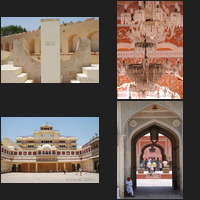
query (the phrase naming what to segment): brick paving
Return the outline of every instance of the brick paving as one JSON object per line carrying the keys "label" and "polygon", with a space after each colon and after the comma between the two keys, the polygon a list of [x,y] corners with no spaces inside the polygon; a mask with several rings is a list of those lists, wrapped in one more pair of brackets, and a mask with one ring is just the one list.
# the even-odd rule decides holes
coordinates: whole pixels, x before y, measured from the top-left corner
{"label": "brick paving", "polygon": [[99,174],[97,173],[82,173],[82,175],[81,177],[79,172],[78,175],[74,172],[67,172],[65,175],[63,172],[57,173],[22,173],[16,172],[18,173],[11,172],[13,173],[9,173],[1,174],[1,183],[99,183]]}

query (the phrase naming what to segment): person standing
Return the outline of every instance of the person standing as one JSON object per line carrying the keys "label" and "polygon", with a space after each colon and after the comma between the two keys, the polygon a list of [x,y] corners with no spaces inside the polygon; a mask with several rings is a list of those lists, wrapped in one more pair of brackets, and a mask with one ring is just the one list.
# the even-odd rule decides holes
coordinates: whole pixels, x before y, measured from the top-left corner
{"label": "person standing", "polygon": [[159,163],[160,171],[162,171],[162,162],[160,161]]}
{"label": "person standing", "polygon": [[160,164],[158,156],[156,161],[157,167],[158,170],[159,168],[159,162]]}
{"label": "person standing", "polygon": [[148,171],[150,174],[150,169],[151,163],[149,160],[147,164]]}
{"label": "person standing", "polygon": [[82,168],[81,167],[79,168],[80,176],[82,175]]}
{"label": "person standing", "polygon": [[153,176],[154,168],[152,162],[150,165],[150,175]]}
{"label": "person standing", "polygon": [[157,166],[157,165],[155,161],[152,163],[154,170],[154,174]]}
{"label": "person standing", "polygon": [[145,164],[145,169],[147,169],[147,165],[148,161],[146,157]]}
{"label": "person standing", "polygon": [[126,181],[126,189],[128,194],[131,194],[132,198],[134,195],[134,193],[132,185],[133,185],[132,181],[129,176]]}
{"label": "person standing", "polygon": [[142,159],[142,168],[144,168],[144,165],[145,161],[146,160]]}

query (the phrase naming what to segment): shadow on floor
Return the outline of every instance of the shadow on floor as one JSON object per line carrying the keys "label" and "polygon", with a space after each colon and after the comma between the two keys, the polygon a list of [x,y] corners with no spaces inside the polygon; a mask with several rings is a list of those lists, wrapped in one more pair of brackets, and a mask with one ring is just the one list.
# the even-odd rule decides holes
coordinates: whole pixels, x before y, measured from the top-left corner
{"label": "shadow on floor", "polygon": [[168,186],[162,187],[157,187],[159,186],[152,187],[154,186],[150,187],[146,186],[148,187],[137,187],[134,192],[135,197],[125,197],[125,199],[183,199],[183,197],[179,192],[178,190],[175,190],[171,187],[166,187]]}

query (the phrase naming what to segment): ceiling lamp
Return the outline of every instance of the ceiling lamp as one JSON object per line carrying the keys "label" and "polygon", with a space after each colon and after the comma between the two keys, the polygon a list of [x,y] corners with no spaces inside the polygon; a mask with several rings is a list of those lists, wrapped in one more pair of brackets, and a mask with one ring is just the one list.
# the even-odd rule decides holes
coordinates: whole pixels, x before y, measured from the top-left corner
{"label": "ceiling lamp", "polygon": [[133,42],[139,42],[145,36],[146,39],[155,42],[160,42],[170,38],[175,35],[175,27],[178,27],[183,26],[183,16],[180,12],[180,7],[176,1],[175,5],[175,9],[173,13],[172,11],[170,16],[169,11],[169,9],[165,7],[164,1],[138,1],[138,8],[139,9],[135,10],[135,14],[133,14],[133,8],[131,8],[129,14],[127,11],[127,4],[125,5],[125,9],[123,13],[121,13],[121,24],[124,25],[130,25],[130,30],[128,33],[128,35]]}

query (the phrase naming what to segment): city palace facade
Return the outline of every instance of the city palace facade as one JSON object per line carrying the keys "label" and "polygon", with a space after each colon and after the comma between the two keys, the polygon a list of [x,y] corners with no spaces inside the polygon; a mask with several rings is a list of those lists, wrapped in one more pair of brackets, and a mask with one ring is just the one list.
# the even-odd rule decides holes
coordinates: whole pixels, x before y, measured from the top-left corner
{"label": "city palace facade", "polygon": [[99,172],[99,137],[96,133],[89,142],[82,146],[77,149],[76,137],[72,136],[66,136],[60,135],[59,130],[53,130],[53,126],[46,124],[40,127],[40,130],[34,131],[34,134],[31,136],[23,136],[17,137],[16,142],[14,142],[8,138],[3,138],[1,145],[1,173],[10,172],[60,172],[66,170],[67,172],[71,172],[79,170],[80,166],[84,171],[85,169],[89,172]]}

